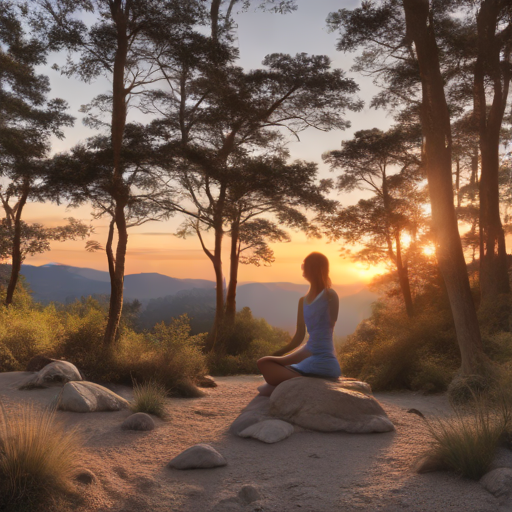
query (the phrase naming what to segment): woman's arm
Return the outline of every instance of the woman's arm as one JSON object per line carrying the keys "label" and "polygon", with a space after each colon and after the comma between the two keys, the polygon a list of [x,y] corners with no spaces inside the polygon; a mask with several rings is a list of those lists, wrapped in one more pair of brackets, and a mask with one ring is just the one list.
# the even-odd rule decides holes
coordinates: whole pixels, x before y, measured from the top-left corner
{"label": "woman's arm", "polygon": [[303,311],[303,298],[300,298],[298,306],[297,323],[296,332],[294,336],[290,342],[286,346],[272,354],[272,356],[281,356],[293,350],[299,346],[304,339],[306,330],[305,325]]}
{"label": "woman's arm", "polygon": [[337,293],[332,288],[328,290],[328,299],[329,315],[331,328],[335,328],[334,327],[338,318],[339,308],[339,299]]}

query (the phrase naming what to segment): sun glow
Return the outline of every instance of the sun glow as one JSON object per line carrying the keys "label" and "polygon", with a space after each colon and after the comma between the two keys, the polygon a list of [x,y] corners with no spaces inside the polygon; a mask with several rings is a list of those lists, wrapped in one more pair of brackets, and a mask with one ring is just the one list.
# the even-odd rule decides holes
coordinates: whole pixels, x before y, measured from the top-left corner
{"label": "sun glow", "polygon": [[435,249],[434,245],[428,245],[423,248],[423,253],[428,256],[434,256],[435,254]]}

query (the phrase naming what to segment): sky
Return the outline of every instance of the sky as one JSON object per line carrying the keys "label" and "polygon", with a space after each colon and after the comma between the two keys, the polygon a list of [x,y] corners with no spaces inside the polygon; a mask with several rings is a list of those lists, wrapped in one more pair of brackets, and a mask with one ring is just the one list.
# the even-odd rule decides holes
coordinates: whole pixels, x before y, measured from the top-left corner
{"label": "sky", "polygon": [[[337,34],[328,32],[325,21],[329,13],[341,8],[353,8],[360,4],[359,0],[298,0],[298,10],[292,14],[280,15],[255,11],[235,14],[240,55],[240,65],[247,69],[260,68],[262,59],[269,53],[301,53],[329,55],[334,67],[344,69],[361,87],[358,95],[368,105],[376,89],[371,80],[349,71],[353,61],[353,55],[340,53],[335,50]],[[178,215],[168,221],[148,223],[130,230],[125,274],[156,272],[178,278],[214,279],[213,269],[196,238],[181,240],[173,234],[184,219]],[[339,256],[340,243],[329,243],[325,240],[309,240],[301,233],[291,232],[292,242],[272,245],[276,260],[271,267],[240,266],[239,282],[302,282],[300,266],[305,256],[313,251],[323,252],[330,260],[332,281],[338,285],[368,282],[376,273],[383,272],[381,267],[369,268]],[[393,121],[385,112],[372,110],[366,106],[361,112],[347,114],[352,126],[344,131],[321,132],[309,129],[301,134],[300,141],[290,139],[289,148],[292,159],[302,159],[319,163],[319,178],[334,177],[320,157],[325,151],[338,148],[342,140],[351,138],[356,130],[374,128],[387,129]],[[70,104],[70,113],[76,117],[75,127],[66,129],[64,140],[53,139],[53,152],[64,151],[95,133],[82,124],[82,115],[79,111],[81,105],[87,103],[98,94],[109,92],[110,83],[103,78],[89,84],[65,77],[51,68],[52,64],[64,62],[65,55],[51,55],[46,66],[40,70],[50,77],[52,89],[51,96],[65,99]],[[50,262],[102,270],[108,270],[104,252],[90,253],[85,251],[85,241],[53,243],[50,252],[27,258],[25,264],[42,265]],[[91,209],[87,205],[75,210],[49,203],[29,203],[26,208],[26,221],[52,226],[63,224],[65,218],[72,217],[91,223]],[[95,231],[91,238],[104,245],[107,231],[107,219],[92,221]],[[342,204],[354,204],[361,196],[361,192],[336,196]],[[226,251],[222,258],[227,272],[228,256]],[[225,246],[227,252],[229,239]]]}

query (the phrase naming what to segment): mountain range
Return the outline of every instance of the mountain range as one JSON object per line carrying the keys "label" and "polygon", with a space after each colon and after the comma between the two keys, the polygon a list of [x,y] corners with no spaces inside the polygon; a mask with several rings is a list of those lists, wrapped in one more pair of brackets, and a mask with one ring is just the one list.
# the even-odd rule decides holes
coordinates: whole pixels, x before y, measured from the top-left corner
{"label": "mountain range", "polygon": [[[198,279],[179,279],[156,273],[142,273],[125,275],[125,300],[138,299],[143,305],[142,315],[144,327],[151,327],[155,321],[168,321],[167,315],[187,312],[193,317],[193,302],[204,297],[204,304],[210,304],[215,286],[213,281]],[[34,299],[43,303],[56,302],[67,303],[83,296],[96,295],[108,295],[110,291],[109,276],[108,272],[57,264],[48,264],[41,266],[23,265],[21,272],[33,293]],[[280,283],[260,283],[251,282],[238,284],[237,301],[237,308],[249,307],[255,317],[263,317],[272,325],[291,331],[295,328],[298,299],[307,292],[308,284]],[[360,285],[333,286],[340,298],[340,312],[335,334],[342,337],[353,332],[361,320],[368,317],[371,312],[371,305],[378,296]],[[208,307],[214,307],[214,303]]]}

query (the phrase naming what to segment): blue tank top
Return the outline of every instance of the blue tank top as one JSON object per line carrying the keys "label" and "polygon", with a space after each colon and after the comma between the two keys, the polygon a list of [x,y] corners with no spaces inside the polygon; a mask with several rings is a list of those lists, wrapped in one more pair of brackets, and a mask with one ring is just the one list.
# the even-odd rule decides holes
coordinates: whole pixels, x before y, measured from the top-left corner
{"label": "blue tank top", "polygon": [[333,330],[331,327],[331,322],[329,312],[329,303],[325,288],[309,305],[304,298],[303,305],[303,314],[309,337],[305,347],[315,355],[325,355],[330,354],[334,355]]}

